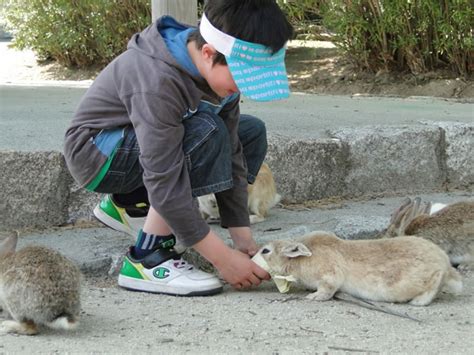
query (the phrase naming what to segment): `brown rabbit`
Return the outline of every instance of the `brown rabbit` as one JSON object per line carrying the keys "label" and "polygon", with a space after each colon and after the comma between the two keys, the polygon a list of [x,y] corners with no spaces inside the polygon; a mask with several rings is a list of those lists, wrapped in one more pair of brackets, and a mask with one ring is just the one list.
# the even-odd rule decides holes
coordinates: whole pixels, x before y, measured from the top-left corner
{"label": "brown rabbit", "polygon": [[[250,223],[253,224],[264,221],[270,209],[280,202],[281,197],[277,192],[273,175],[269,167],[266,163],[263,163],[253,184],[248,184],[248,205],[250,216]],[[211,222],[214,221],[218,221],[220,217],[216,200],[214,193],[207,195],[198,197],[200,211],[203,218]]]}
{"label": "brown rabbit", "polygon": [[460,274],[450,265],[448,257],[440,248],[431,242],[421,238],[401,237],[390,239],[366,240],[344,240],[331,233],[323,232],[313,232],[295,241],[285,240],[275,241],[263,246],[258,252],[267,263],[271,274],[290,277],[312,290],[318,290],[308,295],[309,299],[323,301],[331,299],[338,290],[358,298],[374,301],[397,302],[408,302],[413,305],[422,306],[430,304],[440,291],[444,288],[451,292],[457,293],[462,290],[462,282]]}
{"label": "brown rabbit", "polygon": [[0,321],[0,333],[15,333],[27,335],[38,334],[39,326],[44,325],[52,328],[67,329],[72,329],[76,326],[80,310],[80,286],[81,274],[79,270],[73,263],[56,251],[40,246],[28,246],[15,253],[17,241],[17,236],[13,235],[0,242],[0,309],[3,309],[12,320]]}
{"label": "brown rabbit", "polygon": [[252,224],[264,221],[270,209],[280,202],[281,196],[277,193],[274,178],[272,172],[267,164],[263,163],[259,171],[254,184],[248,185],[248,205],[250,213],[250,223]]}
{"label": "brown rabbit", "polygon": [[433,213],[431,212],[433,206],[429,203],[422,206],[420,197],[413,200],[406,199],[401,206],[392,216],[390,224],[384,234],[385,237],[405,236],[418,236],[429,240],[441,247],[448,255],[452,265],[458,265],[462,264],[466,265],[474,263],[474,201],[464,201],[455,203],[448,205]]}

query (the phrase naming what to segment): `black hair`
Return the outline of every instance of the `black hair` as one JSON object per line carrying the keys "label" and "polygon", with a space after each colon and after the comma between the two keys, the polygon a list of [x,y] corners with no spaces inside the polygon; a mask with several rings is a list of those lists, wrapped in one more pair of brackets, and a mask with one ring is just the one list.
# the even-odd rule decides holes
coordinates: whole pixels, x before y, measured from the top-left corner
{"label": "black hair", "polygon": [[[293,37],[293,28],[286,18],[275,0],[206,0],[203,10],[206,16],[213,26],[222,31],[236,38],[246,41],[261,44],[271,48],[274,53],[282,48],[288,40]],[[203,38],[198,29],[189,36],[188,41],[195,41],[198,49],[201,49],[206,42]],[[217,52],[213,59],[213,64],[227,64],[223,54]]]}

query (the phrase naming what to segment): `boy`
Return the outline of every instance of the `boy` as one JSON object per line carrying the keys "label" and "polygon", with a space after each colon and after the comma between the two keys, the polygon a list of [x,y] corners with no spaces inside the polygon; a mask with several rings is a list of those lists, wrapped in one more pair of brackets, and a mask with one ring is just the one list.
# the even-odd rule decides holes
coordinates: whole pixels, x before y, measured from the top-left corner
{"label": "boy", "polygon": [[[248,258],[258,250],[251,233],[247,208],[247,184],[253,182],[264,159],[267,147],[265,125],[257,118],[239,114],[239,91],[252,99],[266,101],[287,98],[289,91],[284,63],[285,45],[293,30],[274,0],[208,0],[198,30],[178,23],[170,17],[163,17],[130,40],[127,50],[110,63],[98,76],[81,101],[65,139],[65,155],[68,166],[75,179],[89,190],[107,194],[94,210],[95,217],[110,227],[137,236],[136,243],[126,255],[119,277],[119,285],[129,289],[178,295],[211,295],[222,291],[222,285],[217,277],[196,269],[181,258],[174,248],[176,240],[184,247],[192,247],[215,266],[222,278],[236,288],[247,288],[270,276]],[[222,226],[228,228],[235,249],[230,248],[211,230],[199,213],[196,197],[215,192],[220,212]]]}

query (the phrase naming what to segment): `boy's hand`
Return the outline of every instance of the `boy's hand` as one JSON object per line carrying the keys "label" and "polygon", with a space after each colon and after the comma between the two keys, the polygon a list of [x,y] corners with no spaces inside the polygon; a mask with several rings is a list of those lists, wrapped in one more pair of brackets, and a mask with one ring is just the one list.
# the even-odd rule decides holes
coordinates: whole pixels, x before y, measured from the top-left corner
{"label": "boy's hand", "polygon": [[234,248],[242,252],[251,256],[254,256],[257,252],[259,248],[256,243],[252,236],[251,229],[248,227],[229,227],[229,232],[231,236],[233,242]]}
{"label": "boy's hand", "polygon": [[269,280],[270,276],[266,271],[250,260],[249,256],[237,250],[228,247],[212,230],[205,238],[192,247],[214,265],[219,272],[223,279],[236,288],[246,288],[255,285],[259,285],[262,280]]}
{"label": "boy's hand", "polygon": [[235,288],[240,289],[259,285],[261,281],[270,279],[270,275],[263,269],[249,259],[249,256],[237,250],[229,248],[229,253],[225,259],[215,265],[222,277]]}

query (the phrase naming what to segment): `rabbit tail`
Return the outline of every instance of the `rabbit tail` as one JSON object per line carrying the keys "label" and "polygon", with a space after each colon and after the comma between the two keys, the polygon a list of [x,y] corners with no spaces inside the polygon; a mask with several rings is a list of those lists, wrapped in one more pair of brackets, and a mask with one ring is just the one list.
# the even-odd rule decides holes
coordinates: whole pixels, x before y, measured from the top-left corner
{"label": "rabbit tail", "polygon": [[454,268],[450,267],[446,276],[444,284],[443,290],[449,293],[457,294],[461,293],[463,288],[462,277],[458,271]]}
{"label": "rabbit tail", "polygon": [[51,322],[46,325],[49,327],[55,329],[57,329],[72,330],[76,328],[78,324],[78,322],[76,318],[72,316],[61,315]]}

